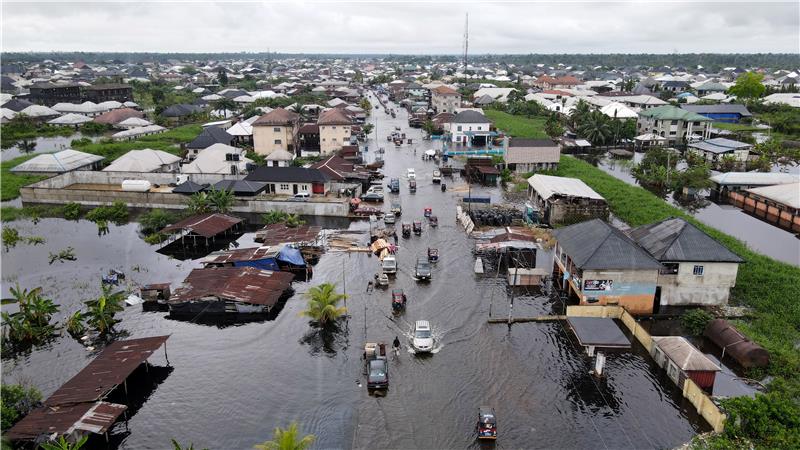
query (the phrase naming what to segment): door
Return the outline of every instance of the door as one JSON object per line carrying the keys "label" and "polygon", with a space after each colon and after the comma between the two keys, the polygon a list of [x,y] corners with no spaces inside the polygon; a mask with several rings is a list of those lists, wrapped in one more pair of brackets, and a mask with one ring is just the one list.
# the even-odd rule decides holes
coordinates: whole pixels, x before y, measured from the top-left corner
{"label": "door", "polygon": [[653,306],[653,314],[657,314],[659,312],[661,296],[661,287],[657,285],[655,292]]}
{"label": "door", "polygon": [[293,186],[293,194],[297,194],[298,192],[298,185],[296,184],[291,185]]}

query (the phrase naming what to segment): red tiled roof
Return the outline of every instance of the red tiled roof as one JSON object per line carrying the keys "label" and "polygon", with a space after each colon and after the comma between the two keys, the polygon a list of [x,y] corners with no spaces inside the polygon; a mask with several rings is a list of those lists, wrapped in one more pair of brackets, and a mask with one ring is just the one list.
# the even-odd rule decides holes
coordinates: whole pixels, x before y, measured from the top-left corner
{"label": "red tiled roof", "polygon": [[320,114],[319,119],[318,117],[317,125],[348,125],[352,124],[352,119],[340,109],[332,108]]}
{"label": "red tiled roof", "polygon": [[259,126],[263,125],[267,126],[272,125],[293,125],[299,118],[299,114],[282,108],[276,108],[268,113],[264,114],[251,125],[255,126]]}
{"label": "red tiled roof", "polygon": [[458,91],[449,87],[444,85],[441,85],[434,88],[431,91],[439,95],[460,95]]}
{"label": "red tiled roof", "polygon": [[543,90],[542,93],[545,94],[557,95],[568,96],[572,96],[574,95],[570,93],[565,91],[559,90]]}
{"label": "red tiled roof", "polygon": [[140,118],[144,118],[144,113],[131,108],[120,108],[102,114],[93,119],[95,123],[108,124],[113,125],[132,117]]}

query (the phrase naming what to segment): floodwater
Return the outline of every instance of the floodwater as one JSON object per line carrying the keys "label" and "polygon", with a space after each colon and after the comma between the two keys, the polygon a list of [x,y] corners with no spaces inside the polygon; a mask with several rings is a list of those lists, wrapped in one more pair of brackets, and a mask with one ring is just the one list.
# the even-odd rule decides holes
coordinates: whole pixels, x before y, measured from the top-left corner
{"label": "floodwater", "polygon": [[[684,207],[676,202],[670,194],[667,199],[672,205],[683,209],[704,223],[743,241],[753,250],[781,261],[795,265],[800,265],[800,240],[793,234],[759,219],[731,205],[715,203],[711,201],[705,201],[702,206],[689,208]],[[643,157],[644,153],[635,153],[632,162],[604,156],[597,161],[597,166],[607,173],[629,184],[639,185],[630,172],[631,165],[639,163]]]}
{"label": "floodwater", "polygon": [[[111,447],[167,449],[170,438],[197,448],[244,449],[270,438],[272,429],[297,419],[304,432],[317,435],[316,448],[478,448],[473,432],[478,406],[489,405],[497,409],[499,432],[498,448],[672,448],[709,429],[637,343],[632,350],[609,355],[604,379],[590,376],[591,363],[561,322],[522,323],[511,326],[486,323],[489,315],[506,317],[511,296],[503,280],[473,274],[472,242],[455,222],[455,191],[465,191],[458,180],[444,179],[450,189],[443,193],[430,179],[433,163],[419,159],[429,143],[417,146],[417,154],[407,145],[399,149],[385,145],[386,176],[402,178],[400,199],[403,209],[402,222],[422,218],[423,207],[430,206],[439,218],[439,228],[425,228],[422,235],[399,240],[399,272],[387,290],[367,291],[367,283],[378,269],[378,259],[363,253],[326,253],[315,268],[313,280],[293,284],[296,292],[274,320],[224,327],[172,320],[162,312],[142,312],[139,306],[126,308],[117,327],[133,337],[171,334],[167,347],[172,372],[164,373],[128,423],[115,425]],[[99,292],[99,276],[111,268],[122,269],[134,283],[171,281],[175,287],[198,262],[172,260],[138,238],[135,224],[112,226],[109,234],[98,238],[94,224],[43,218],[38,224],[15,222],[22,235],[37,234],[48,238],[46,246],[20,246],[3,254],[3,295],[15,281],[26,287],[44,286],[44,292],[62,306],[62,317]],[[67,335],[25,355],[3,361],[4,382],[28,380],[48,395],[82,368],[93,355]],[[438,339],[436,355],[417,356],[404,352],[389,361],[390,387],[383,397],[368,394],[360,358],[366,341],[391,343],[394,337],[408,334],[414,320],[429,320]],[[349,316],[335,332],[320,332],[297,314],[304,308],[303,292],[321,282],[333,282],[346,291]],[[514,316],[547,314],[560,309],[558,301],[545,293],[514,291]],[[440,250],[430,283],[417,283],[410,277],[414,262],[430,245]],[[391,314],[390,289],[403,288],[408,298],[407,310],[395,319]],[[73,245],[78,259],[74,262],[47,264],[47,254]],[[372,111],[379,116],[379,136],[384,136],[392,125],[405,126],[404,112],[393,122],[381,111]],[[403,175],[407,167],[417,168],[418,193],[408,193]],[[245,233],[238,241],[240,247],[253,246],[253,233]],[[156,367],[167,364],[162,350],[149,359]],[[368,230],[368,221],[350,223],[351,229]],[[407,131],[419,143],[420,130]],[[500,196],[497,188],[477,190]]]}
{"label": "floodwater", "polygon": [[[88,138],[95,141],[103,136],[83,136],[79,131],[74,134],[66,137],[64,136],[40,137],[35,138],[36,146],[35,150],[26,154],[51,153],[71,148],[71,141],[83,138]],[[19,146],[15,145],[1,151],[0,156],[2,161],[10,160],[25,154],[19,150]]]}

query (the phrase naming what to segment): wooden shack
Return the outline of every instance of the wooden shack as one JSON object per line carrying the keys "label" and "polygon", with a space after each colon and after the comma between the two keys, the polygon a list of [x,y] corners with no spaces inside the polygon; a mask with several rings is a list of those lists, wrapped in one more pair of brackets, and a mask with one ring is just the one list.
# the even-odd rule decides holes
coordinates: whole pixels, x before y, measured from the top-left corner
{"label": "wooden shack", "polygon": [[721,371],[720,367],[681,336],[654,336],[652,339],[654,344],[651,350],[651,354],[658,365],[666,370],[668,377],[682,390],[686,377],[690,379],[701,388],[709,391],[713,389],[716,372]]}

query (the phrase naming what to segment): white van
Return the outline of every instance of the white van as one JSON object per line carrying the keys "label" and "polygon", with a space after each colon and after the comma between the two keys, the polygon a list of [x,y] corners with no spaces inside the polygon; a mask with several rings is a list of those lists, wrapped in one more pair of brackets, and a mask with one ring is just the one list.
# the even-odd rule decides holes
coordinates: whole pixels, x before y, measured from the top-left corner
{"label": "white van", "polygon": [[408,168],[407,171],[407,177],[409,180],[412,179],[416,179],[415,169],[411,168]]}
{"label": "white van", "polygon": [[387,255],[383,260],[381,264],[382,269],[383,273],[388,274],[393,274],[397,273],[397,262],[395,256],[391,255]]}

